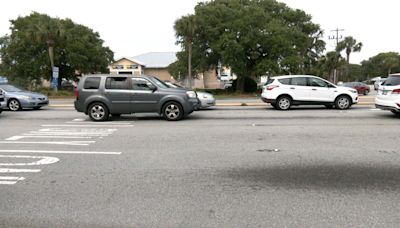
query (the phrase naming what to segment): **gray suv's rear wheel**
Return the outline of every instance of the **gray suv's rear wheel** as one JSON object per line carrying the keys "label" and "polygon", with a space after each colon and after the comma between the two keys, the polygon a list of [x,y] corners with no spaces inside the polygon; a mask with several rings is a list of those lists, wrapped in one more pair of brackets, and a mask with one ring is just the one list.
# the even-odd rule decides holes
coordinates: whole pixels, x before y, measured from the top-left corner
{"label": "gray suv's rear wheel", "polygon": [[169,121],[175,121],[179,120],[183,118],[183,109],[181,105],[177,102],[172,101],[167,103],[163,106],[163,108],[162,113],[164,118]]}
{"label": "gray suv's rear wheel", "polygon": [[88,113],[89,117],[94,121],[103,121],[107,120],[109,115],[109,111],[106,105],[102,103],[98,102],[100,103],[94,103],[89,106]]}

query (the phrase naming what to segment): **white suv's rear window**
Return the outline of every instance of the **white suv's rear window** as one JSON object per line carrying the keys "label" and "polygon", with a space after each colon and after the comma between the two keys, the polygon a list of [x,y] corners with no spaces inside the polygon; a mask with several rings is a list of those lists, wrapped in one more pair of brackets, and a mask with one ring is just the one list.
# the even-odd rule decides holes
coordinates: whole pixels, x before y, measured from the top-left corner
{"label": "white suv's rear window", "polygon": [[385,86],[395,86],[400,85],[400,76],[389,76],[387,80],[382,84]]}

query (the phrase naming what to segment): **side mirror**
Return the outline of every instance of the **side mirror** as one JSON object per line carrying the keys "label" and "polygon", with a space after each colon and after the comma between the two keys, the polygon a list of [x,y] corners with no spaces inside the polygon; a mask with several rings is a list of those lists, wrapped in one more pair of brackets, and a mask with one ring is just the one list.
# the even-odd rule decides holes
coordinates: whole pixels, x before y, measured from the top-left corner
{"label": "side mirror", "polygon": [[148,88],[153,91],[153,92],[157,90],[157,88],[154,84],[150,83],[147,83]]}

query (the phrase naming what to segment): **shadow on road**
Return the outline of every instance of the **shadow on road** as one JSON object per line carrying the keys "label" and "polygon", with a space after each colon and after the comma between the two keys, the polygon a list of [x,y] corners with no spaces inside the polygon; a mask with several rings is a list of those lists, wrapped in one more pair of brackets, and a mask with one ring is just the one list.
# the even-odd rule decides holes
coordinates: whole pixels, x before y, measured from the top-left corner
{"label": "shadow on road", "polygon": [[266,188],[307,189],[314,190],[318,189],[339,190],[377,190],[398,191],[400,188],[400,166],[392,167],[373,165],[364,165],[353,164],[339,165],[323,165],[319,166],[293,165],[248,169],[239,169],[223,171],[222,176],[225,178],[234,179],[241,182],[244,182],[250,186],[257,186],[261,189]]}

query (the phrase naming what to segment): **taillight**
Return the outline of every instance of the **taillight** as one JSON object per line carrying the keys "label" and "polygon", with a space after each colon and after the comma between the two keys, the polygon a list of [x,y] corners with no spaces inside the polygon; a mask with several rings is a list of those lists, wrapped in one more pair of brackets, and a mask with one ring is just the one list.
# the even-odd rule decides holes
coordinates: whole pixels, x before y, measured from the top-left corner
{"label": "taillight", "polygon": [[279,87],[279,85],[268,85],[267,88],[267,90],[273,90],[275,88]]}
{"label": "taillight", "polygon": [[75,88],[75,92],[76,100],[79,100],[79,92],[78,88]]}
{"label": "taillight", "polygon": [[400,103],[396,103],[396,104],[400,109]]}
{"label": "taillight", "polygon": [[400,89],[396,89],[392,91],[392,94],[400,94]]}

